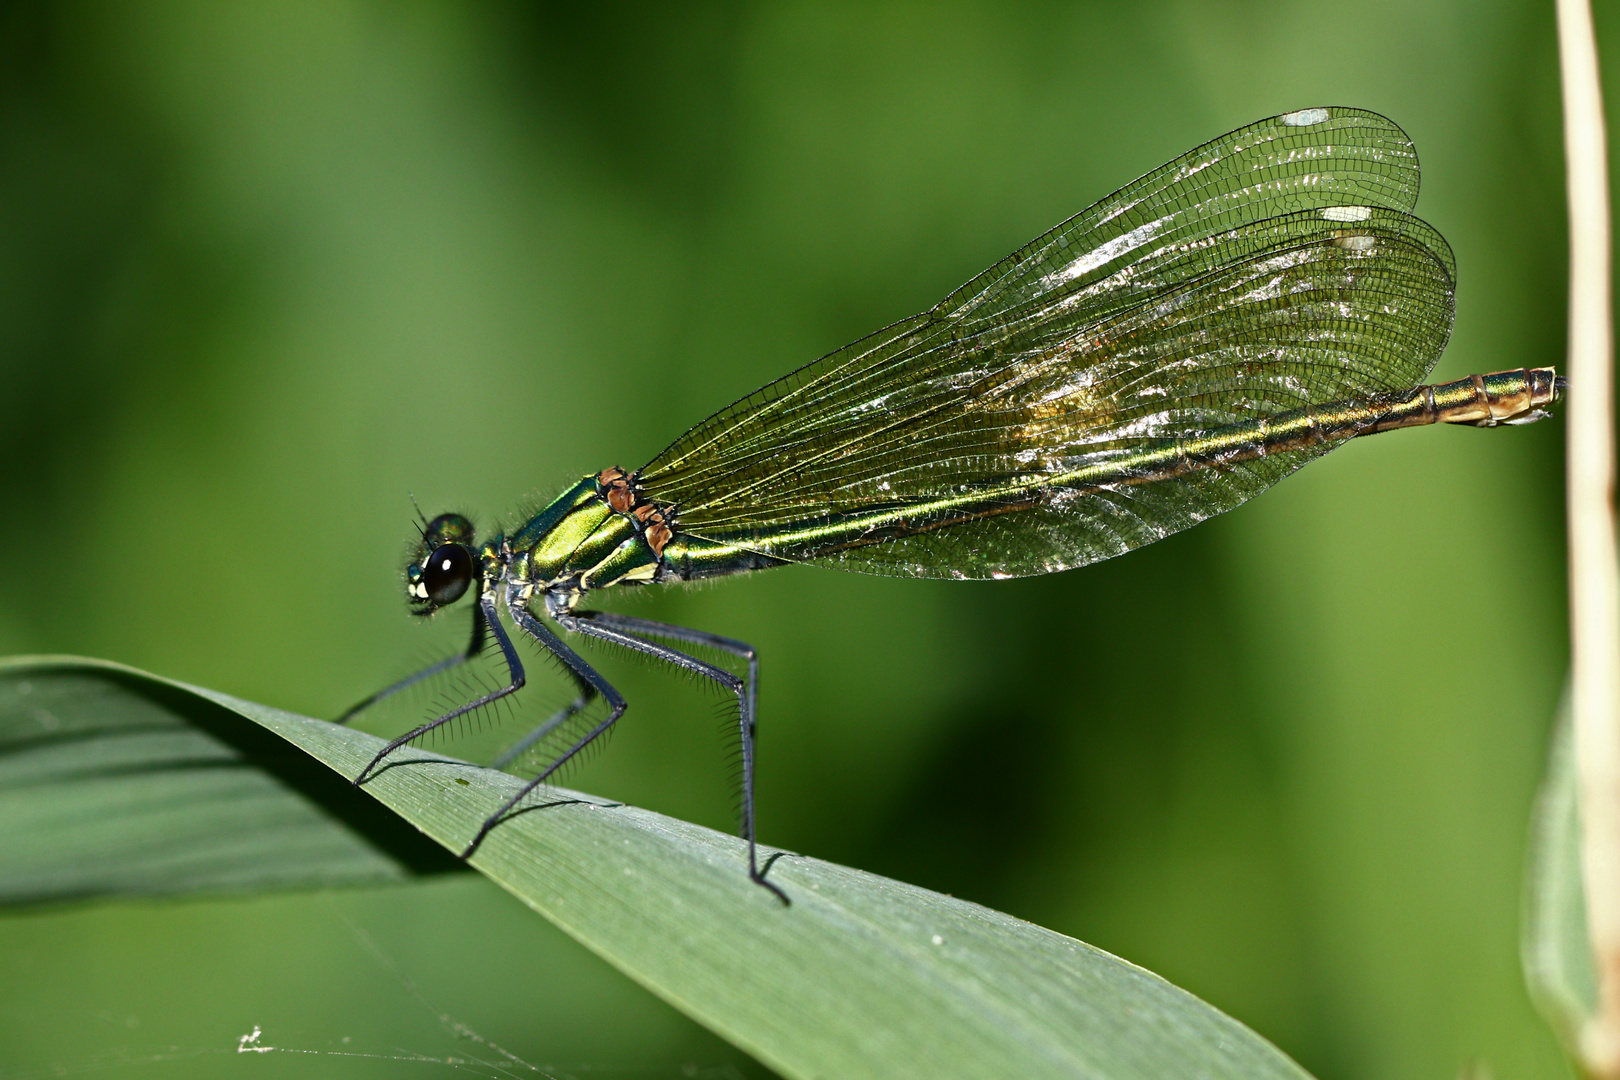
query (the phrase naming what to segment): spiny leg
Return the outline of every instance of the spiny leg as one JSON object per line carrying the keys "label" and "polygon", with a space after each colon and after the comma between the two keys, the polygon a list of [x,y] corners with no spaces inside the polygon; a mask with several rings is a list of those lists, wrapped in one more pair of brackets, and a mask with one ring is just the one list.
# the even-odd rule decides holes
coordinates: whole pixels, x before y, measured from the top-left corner
{"label": "spiny leg", "polygon": [[463,859],[469,858],[491,830],[527,796],[588,745],[611,727],[626,710],[627,704],[619,692],[564,642],[527,611],[526,605],[514,597],[515,587],[507,593],[507,608],[517,625],[564,663],[575,677],[608,703],[610,711],[608,716],[583,736],[486,819],[461,855]]}
{"label": "spiny leg", "polygon": [[580,695],[491,761],[488,767],[498,770],[503,770],[563,724],[586,708],[597,696],[597,689],[570,668],[568,673],[575,679]]}
{"label": "spiny leg", "polygon": [[[748,665],[746,680],[746,700],[742,704],[739,720],[742,731],[743,769],[743,834],[750,844],[750,869],[755,865],[754,778],[754,743],[757,732],[757,696],[759,669],[757,650],[744,642],[699,630],[607,612],[577,612],[575,616],[589,619],[596,624],[634,633],[711,647],[745,659]],[[761,875],[751,875],[760,880]]]}
{"label": "spiny leg", "polygon": [[500,625],[493,595],[486,595],[478,601],[482,620],[493,634],[501,650],[509,671],[509,683],[504,687],[488,693],[389,742],[358,775],[353,783],[358,787],[382,760],[398,748],[469,712],[514,693],[525,685],[524,669],[505,631]]}
{"label": "spiny leg", "polygon": [[374,693],[348,709],[333,722],[344,725],[362,711],[395,694],[425,679],[458,666],[479,655],[483,649],[486,627],[482,605],[474,605],[472,632],[470,643],[464,651],[446,658]]}
{"label": "spiny leg", "polygon": [[[749,723],[748,742],[752,742],[757,722],[757,694],[759,671],[757,651],[754,647],[738,640],[690,628],[606,612],[578,612],[578,616],[590,618],[595,623],[634,633],[712,647],[746,660],[748,664],[746,680],[746,719]],[[747,806],[751,819],[752,805],[750,791]],[[751,773],[745,779],[751,781]]]}
{"label": "spiny leg", "polygon": [[[736,694],[738,700],[743,764],[743,833],[748,845],[750,878],[773,892],[785,904],[791,904],[784,892],[766,879],[758,864],[754,823],[754,764],[755,706],[758,668],[756,650],[742,642],[686,628],[603,612],[577,611],[556,616],[558,623],[566,629],[592,636],[642,652],[712,680]],[[746,681],[725,670],[669,647],[638,637],[637,633],[714,647],[748,659],[749,673]]]}

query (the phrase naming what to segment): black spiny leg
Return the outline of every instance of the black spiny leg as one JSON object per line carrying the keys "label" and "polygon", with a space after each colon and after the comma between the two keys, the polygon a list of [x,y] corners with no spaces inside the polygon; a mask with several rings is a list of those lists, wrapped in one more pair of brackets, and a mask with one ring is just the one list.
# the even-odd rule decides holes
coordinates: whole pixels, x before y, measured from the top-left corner
{"label": "black spiny leg", "polygon": [[575,679],[580,694],[571,702],[560,709],[545,721],[491,761],[488,768],[503,770],[564,723],[585,709],[597,695],[595,687],[569,668],[569,674]]}
{"label": "black spiny leg", "polygon": [[[750,879],[772,891],[785,905],[791,903],[783,891],[768,880],[758,866],[754,822],[754,745],[758,663],[756,650],[742,642],[695,630],[611,613],[578,611],[569,614],[558,614],[557,620],[564,628],[618,644],[647,654],[712,680],[737,695],[743,762],[743,835],[748,844]],[[637,634],[642,634],[713,647],[748,660],[748,678],[744,680],[729,672],[665,645],[646,640]]]}
{"label": "black spiny leg", "polygon": [[[556,635],[529,613],[524,603],[516,598],[517,586],[510,586],[507,595],[507,608],[515,623],[564,663],[579,682],[604,698],[610,709],[609,715],[577,741],[487,818],[461,855],[463,859],[469,858],[492,829],[530,793],[615,723],[627,708],[626,702],[616,689]],[[493,622],[494,616],[492,611],[489,616]]]}
{"label": "black spiny leg", "polygon": [[362,711],[395,694],[425,679],[458,666],[479,655],[483,650],[486,628],[482,605],[474,605],[472,632],[470,643],[464,651],[446,658],[374,693],[348,709],[333,722],[344,725]]}
{"label": "black spiny leg", "polygon": [[[759,668],[757,650],[744,642],[693,629],[606,612],[581,612],[579,617],[587,617],[598,624],[638,634],[711,647],[746,660],[748,665],[746,680],[746,712],[743,717],[748,724],[744,745],[750,761],[757,713],[757,692]],[[747,803],[748,827],[752,829],[752,769],[744,777],[749,786]]]}
{"label": "black spiny leg", "polygon": [[482,621],[492,632],[502,652],[509,671],[509,682],[507,686],[486,694],[391,741],[375,756],[354,780],[354,785],[359,786],[382,760],[398,748],[465,714],[515,692],[525,684],[524,669],[505,631],[500,625],[493,595],[485,595],[479,602]]}

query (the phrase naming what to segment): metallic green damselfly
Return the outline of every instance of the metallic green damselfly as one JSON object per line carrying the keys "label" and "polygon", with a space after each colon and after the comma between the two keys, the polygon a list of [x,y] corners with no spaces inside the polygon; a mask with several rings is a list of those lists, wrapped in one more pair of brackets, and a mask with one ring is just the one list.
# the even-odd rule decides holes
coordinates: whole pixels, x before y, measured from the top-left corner
{"label": "metallic green damselfly", "polygon": [[[454,603],[478,582],[468,649],[368,698],[347,715],[480,653],[491,636],[506,662],[507,684],[393,739],[355,780],[358,785],[394,750],[522,688],[526,676],[500,614],[564,663],[579,696],[495,763],[550,747],[535,778],[483,823],[465,856],[532,791],[622,717],[625,699],[546,624],[647,654],[717,683],[736,698],[742,757],[742,827],[751,878],[787,899],[763,874],[756,855],[753,804],[757,653],[735,639],[587,608],[590,595],[610,587],[686,582],[807,561],[880,575],[965,579],[1006,578],[1064,570],[1118,555],[1230,509],[1349,438],[1435,422],[1491,426],[1535,421],[1563,387],[1552,368],[1522,369],[1421,386],[1446,344],[1453,319],[1454,258],[1441,235],[1413,215],[1420,175],[1413,144],[1389,119],[1360,109],[1314,107],[1233,131],[1149,173],[1008,256],[933,306],[799,369],[712,415],[639,470],[610,468],[588,475],[514,530],[478,540],[466,518],[448,513],[423,524],[420,546],[405,571],[412,609],[426,615]],[[747,665],[742,678],[676,647],[718,649]],[[587,722],[587,706],[600,697],[607,715]]]}

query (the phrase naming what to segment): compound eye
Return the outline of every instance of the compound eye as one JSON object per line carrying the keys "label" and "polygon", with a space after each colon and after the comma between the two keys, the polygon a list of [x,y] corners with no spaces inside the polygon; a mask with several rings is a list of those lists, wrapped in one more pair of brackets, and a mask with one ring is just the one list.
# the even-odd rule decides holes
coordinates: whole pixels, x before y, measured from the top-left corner
{"label": "compound eye", "polygon": [[445,606],[453,603],[465,593],[473,578],[473,560],[467,549],[459,544],[446,544],[435,549],[425,562],[422,569],[422,583],[426,590],[428,598],[435,606]]}

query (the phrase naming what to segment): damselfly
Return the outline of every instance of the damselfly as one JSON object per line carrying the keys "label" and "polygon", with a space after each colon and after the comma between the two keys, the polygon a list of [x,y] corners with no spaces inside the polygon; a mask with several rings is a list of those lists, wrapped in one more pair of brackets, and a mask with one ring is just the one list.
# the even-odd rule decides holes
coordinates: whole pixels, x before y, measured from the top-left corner
{"label": "damselfly", "polygon": [[[501,615],[561,660],[579,690],[574,701],[496,762],[501,766],[550,739],[554,749],[532,780],[485,821],[464,856],[528,795],[623,716],[625,699],[547,625],[645,653],[716,683],[736,698],[742,769],[742,826],[751,878],[787,899],[761,872],[754,845],[754,742],[758,664],[754,648],[731,638],[588,608],[584,601],[605,588],[691,581],[809,561],[879,575],[964,579],[1005,578],[1062,571],[1123,553],[1232,508],[1351,437],[1437,422],[1490,426],[1538,420],[1563,387],[1552,368],[1522,369],[1421,386],[1447,342],[1453,317],[1454,258],[1441,235],[1410,213],[1420,188],[1413,144],[1390,120],[1364,110],[1313,107],[1237,129],[1151,172],[1006,257],[935,305],[784,376],[699,423],[643,468],[592,472],[513,531],[479,539],[467,519],[450,513],[424,523],[419,549],[405,570],[409,603],[423,615],[455,603],[477,582],[471,642],[466,650],[372,696],[345,716],[477,654],[491,635],[507,665],[507,683],[390,741],[361,773],[357,785],[398,748],[522,688],[526,677]],[[683,651],[695,645],[733,655],[747,671],[741,676]],[[596,698],[606,715],[585,720]]]}

